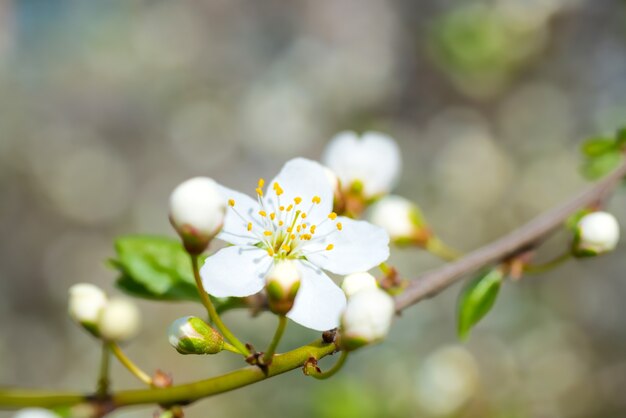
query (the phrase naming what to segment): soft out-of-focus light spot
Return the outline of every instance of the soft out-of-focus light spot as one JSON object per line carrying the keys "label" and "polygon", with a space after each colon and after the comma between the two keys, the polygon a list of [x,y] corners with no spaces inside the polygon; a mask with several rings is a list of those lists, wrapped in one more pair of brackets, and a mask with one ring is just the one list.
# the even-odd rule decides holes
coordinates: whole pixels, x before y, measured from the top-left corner
{"label": "soft out-of-focus light spot", "polygon": [[68,232],[51,241],[41,263],[41,271],[46,281],[49,291],[50,297],[55,299],[62,307],[67,302],[67,290],[71,285],[81,282],[87,282],[95,284],[106,289],[110,288],[116,275],[114,270],[106,266],[106,260],[112,255],[111,244],[108,238],[96,235],[74,232]]}
{"label": "soft out-of-focus light spot", "polygon": [[268,83],[260,81],[250,92],[244,102],[241,116],[243,127],[245,146],[256,153],[273,156],[277,158],[284,158],[303,153],[308,143],[319,139],[321,135],[312,104],[306,91],[299,86],[288,82],[276,82]]}
{"label": "soft out-of-focus light spot", "polygon": [[173,69],[186,66],[199,56],[211,38],[206,36],[202,27],[203,22],[198,16],[194,15],[192,8],[184,7],[178,3],[167,2],[154,4],[140,15],[136,26],[136,31],[131,41],[138,55],[148,63],[167,69]]}
{"label": "soft out-of-focus light spot", "polygon": [[512,163],[509,159],[499,148],[485,126],[462,118],[455,119],[458,114],[450,113],[444,116],[444,121],[451,124],[444,130],[439,130],[440,140],[447,141],[446,145],[437,157],[436,168],[438,187],[448,204],[452,201],[463,202],[464,206],[472,208],[486,208],[492,206],[505,190],[512,173]]}
{"label": "soft out-of-focus light spot", "polygon": [[[178,172],[165,171],[154,176],[148,179],[138,188],[132,208],[132,230],[144,233],[154,233],[173,234],[173,229],[170,224],[168,218],[168,200],[171,193],[178,184],[185,179],[180,177]],[[197,172],[200,174],[207,173],[211,173],[206,166]]]}
{"label": "soft out-of-focus light spot", "polygon": [[[37,143],[33,144],[37,153],[33,167],[44,192],[62,214],[70,219],[79,222],[91,224],[109,221],[116,218],[127,208],[132,191],[132,176],[126,161],[122,156],[98,141],[82,141],[76,136],[71,136],[55,144],[53,138],[49,138],[50,143],[45,145]],[[51,151],[52,155],[41,154],[42,148]],[[68,135],[79,134],[70,130]]]}
{"label": "soft out-of-focus light spot", "polygon": [[457,411],[467,403],[475,394],[479,387],[479,372],[477,364],[474,358],[466,349],[456,346],[450,346],[439,349],[428,357],[418,372],[416,386],[416,396],[420,407],[431,415],[440,416],[447,416]]}
{"label": "soft out-of-focus light spot", "polygon": [[184,106],[174,115],[170,123],[169,132],[170,141],[176,152],[187,165],[200,168],[207,169],[224,162],[233,157],[237,144],[233,139],[234,133],[231,125],[235,123],[230,114],[223,106],[206,101],[198,101]]}
{"label": "soft out-of-focus light spot", "polygon": [[[562,91],[551,84],[539,82],[533,82],[523,86],[510,95],[502,106],[499,119],[503,135],[511,149],[525,156],[530,157],[549,151],[562,149],[565,144],[572,139],[574,128],[574,121],[569,97]],[[534,140],[530,138],[542,138],[542,141]]]}

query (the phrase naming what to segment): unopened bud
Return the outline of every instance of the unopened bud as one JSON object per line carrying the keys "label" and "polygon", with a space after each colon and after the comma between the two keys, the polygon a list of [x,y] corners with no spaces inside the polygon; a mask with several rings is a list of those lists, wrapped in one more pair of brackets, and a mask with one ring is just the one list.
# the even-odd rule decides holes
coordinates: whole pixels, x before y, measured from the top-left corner
{"label": "unopened bud", "polygon": [[224,343],[223,338],[220,334],[201,319],[193,316],[187,316],[178,319],[173,322],[168,329],[168,339],[171,345],[181,354],[215,354],[223,350]]}
{"label": "unopened bud", "polygon": [[346,276],[342,282],[341,287],[344,292],[348,298],[352,297],[358,292],[365,290],[378,288],[377,280],[374,276],[369,273],[365,272],[360,272],[358,273],[354,273]]}
{"label": "unopened bud", "polygon": [[41,408],[28,408],[18,411],[12,418],[60,418],[60,416],[53,412],[49,410]]}
{"label": "unopened bud", "polygon": [[206,177],[196,177],[183,182],[175,188],[170,197],[170,221],[182,239],[186,249],[193,254],[198,254],[205,250],[209,243],[220,230],[223,225],[226,208],[226,202],[214,180]]}
{"label": "unopened bud", "polygon": [[99,333],[97,324],[101,311],[107,303],[107,296],[100,288],[94,285],[86,283],[80,283],[70,287],[69,291],[68,312],[71,318],[87,330],[98,337]]}
{"label": "unopened bud", "polygon": [[342,349],[350,351],[365,345],[377,342],[385,338],[389,331],[395,310],[393,298],[385,292],[379,289],[370,289],[358,292],[348,300],[346,308],[341,317],[341,323],[339,337],[339,345]]}
{"label": "unopened bud", "polygon": [[423,217],[421,212],[417,205],[402,197],[395,195],[391,195],[383,198],[372,206],[369,218],[372,223],[385,229],[392,240],[402,243],[404,241],[416,241],[424,240],[427,233]]}
{"label": "unopened bud", "polygon": [[574,246],[574,254],[577,256],[593,256],[612,251],[617,245],[620,235],[620,230],[619,225],[616,219],[612,214],[605,212],[593,212],[581,218],[577,225],[577,231]]}
{"label": "unopened bud", "polygon": [[269,307],[271,311],[278,315],[285,315],[290,311],[292,307],[301,282],[301,274],[295,262],[288,260],[282,260],[275,263],[266,278],[266,288]]}
{"label": "unopened bud", "polygon": [[130,339],[139,331],[140,323],[140,314],[136,305],[127,299],[111,299],[100,312],[98,323],[98,327],[101,337],[106,340],[115,341],[122,341]]}

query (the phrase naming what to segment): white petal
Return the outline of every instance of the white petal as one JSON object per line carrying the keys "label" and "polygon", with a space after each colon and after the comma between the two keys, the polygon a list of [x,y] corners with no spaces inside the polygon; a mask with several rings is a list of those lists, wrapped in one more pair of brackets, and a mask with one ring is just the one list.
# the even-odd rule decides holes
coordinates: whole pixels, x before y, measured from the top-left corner
{"label": "white petal", "polygon": [[[326,222],[316,233],[316,237],[321,237],[330,233],[327,237],[314,239],[307,243],[302,250],[304,256],[312,263],[317,266],[336,274],[344,275],[356,272],[366,271],[378,265],[389,258],[389,236],[385,230],[364,221],[357,221],[344,217],[338,217],[336,221],[342,223],[342,231],[335,231],[336,223]],[[333,244],[333,250],[325,250],[329,244]]]}
{"label": "white petal", "polygon": [[271,266],[272,260],[265,250],[250,246],[233,246],[222,249],[215,254],[207,258],[200,271],[205,290],[213,296],[222,297],[235,296],[240,297],[252,295],[260,291],[264,285],[264,278]]}
{"label": "white petal", "polygon": [[[297,208],[307,213],[308,221],[314,224],[319,222],[324,219],[332,211],[334,191],[329,183],[324,167],[318,163],[313,161],[301,158],[297,158],[291,160],[286,163],[276,178],[272,180],[266,192],[265,203],[266,207],[276,210],[278,205],[276,195],[273,188],[276,181],[285,192],[280,197],[280,204],[285,206],[294,203],[294,198],[298,197],[302,198],[302,202]],[[320,198],[320,203],[313,205],[311,200],[316,196]]]}
{"label": "white petal", "polygon": [[227,202],[232,199],[235,203],[235,207],[227,206],[223,229],[216,237],[233,245],[253,245],[259,242],[259,238],[247,230],[248,222],[253,222],[253,228],[258,231],[264,229],[259,222],[259,217],[255,216],[260,209],[258,202],[247,195],[220,185],[218,185],[221,193]]}
{"label": "white petal", "polygon": [[309,263],[303,261],[301,270],[302,276],[301,284],[295,299],[294,306],[287,316],[294,321],[305,327],[319,331],[324,331],[329,330],[338,326],[340,316],[346,305],[346,298],[342,290],[324,273]]}
{"label": "white petal", "polygon": [[377,132],[365,132],[360,139],[355,132],[345,131],[336,135],[326,147],[322,161],[339,177],[345,187],[356,181],[363,182],[364,194],[369,197],[390,192],[397,181],[401,167],[401,156],[398,146],[391,137]]}

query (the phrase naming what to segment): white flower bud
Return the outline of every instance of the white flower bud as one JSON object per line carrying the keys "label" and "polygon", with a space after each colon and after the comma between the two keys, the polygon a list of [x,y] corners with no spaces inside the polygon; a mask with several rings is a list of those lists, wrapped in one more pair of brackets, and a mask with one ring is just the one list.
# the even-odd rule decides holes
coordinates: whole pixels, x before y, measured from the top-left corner
{"label": "white flower bud", "polygon": [[354,132],[347,131],[338,133],[328,144],[323,155],[323,163],[334,172],[341,182],[342,188],[355,189],[366,198],[376,197],[388,193],[396,183],[401,167],[401,160],[400,151],[394,140],[389,136],[376,132],[366,132],[360,137]]}
{"label": "white flower bud", "polygon": [[343,281],[341,287],[344,292],[348,298],[352,297],[358,292],[365,290],[374,289],[378,288],[377,280],[374,276],[367,272],[360,272],[358,273],[354,273],[346,276]]}
{"label": "white flower bud", "polygon": [[419,234],[424,234],[424,221],[420,209],[412,202],[402,197],[394,195],[390,195],[382,199],[373,205],[370,211],[370,221],[386,230],[392,240],[398,241],[419,238]]}
{"label": "white flower bud", "polygon": [[605,212],[593,212],[583,217],[577,224],[577,234],[574,251],[578,256],[589,256],[601,254],[611,251],[616,247],[619,240],[620,232],[619,224],[612,214]]}
{"label": "white flower bud", "polygon": [[102,310],[99,317],[98,323],[98,327],[100,334],[104,339],[114,341],[122,341],[132,338],[138,332],[140,325],[140,314],[136,305],[127,299],[111,299]]}
{"label": "white flower bud", "polygon": [[12,418],[60,418],[60,416],[53,412],[42,408],[28,408],[18,411]]}
{"label": "white flower bud", "polygon": [[170,197],[170,221],[181,237],[188,251],[195,254],[202,253],[210,241],[221,229],[224,221],[226,206],[226,202],[214,180],[206,177],[196,177],[183,182],[175,188]]}
{"label": "white flower bud", "polygon": [[188,316],[177,319],[173,322],[168,329],[168,339],[171,345],[181,354],[215,354],[221,351],[224,345],[223,337],[214,329],[207,324],[202,319],[192,316]]}
{"label": "white flower bud", "polygon": [[290,311],[292,307],[301,282],[301,274],[296,263],[291,260],[283,260],[276,262],[266,277],[266,289],[268,297],[268,303],[271,311],[279,315],[285,315]]}
{"label": "white flower bud", "polygon": [[69,291],[68,312],[71,318],[94,335],[98,335],[97,323],[101,311],[107,303],[107,296],[100,288],[94,285],[86,283],[80,283],[70,287]]}
{"label": "white flower bud", "polygon": [[382,340],[387,335],[395,312],[395,308],[393,298],[383,291],[379,289],[371,289],[358,292],[349,299],[346,308],[341,317],[341,325],[339,337],[339,344],[343,350],[353,350],[367,344],[373,343]]}

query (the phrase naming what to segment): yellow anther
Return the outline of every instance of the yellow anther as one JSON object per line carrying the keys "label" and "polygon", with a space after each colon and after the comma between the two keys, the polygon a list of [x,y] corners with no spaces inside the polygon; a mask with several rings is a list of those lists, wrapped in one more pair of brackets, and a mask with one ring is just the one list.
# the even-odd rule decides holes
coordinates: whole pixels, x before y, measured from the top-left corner
{"label": "yellow anther", "polygon": [[301,225],[298,225],[296,230],[298,231],[296,232],[301,232]]}
{"label": "yellow anther", "polygon": [[273,233],[270,231],[264,231],[264,235],[267,236],[271,236]]}
{"label": "yellow anther", "polygon": [[291,211],[293,209],[293,205],[291,204],[287,207],[286,211],[287,209],[287,212]]}
{"label": "yellow anther", "polygon": [[291,234],[290,236],[291,240],[293,240],[297,237],[296,236],[295,234]]}
{"label": "yellow anther", "polygon": [[334,247],[334,245],[333,244],[329,244],[326,248],[327,251],[329,251],[333,249]]}
{"label": "yellow anther", "polygon": [[280,247],[286,252],[290,252],[291,250],[290,246],[285,244]]}
{"label": "yellow anther", "polygon": [[279,209],[280,211],[284,211],[285,209],[285,207],[284,206],[280,206]]}
{"label": "yellow anther", "polygon": [[307,217],[307,214],[303,212],[301,215],[301,218],[304,219]]}
{"label": "yellow anther", "polygon": [[261,210],[257,213],[262,217],[266,217],[267,215],[267,213],[265,211]]}
{"label": "yellow anther", "polygon": [[337,218],[337,214],[335,212],[331,212],[328,216],[329,219],[334,220]]}
{"label": "yellow anther", "polygon": [[302,199],[301,197],[295,197],[294,200],[295,204],[297,205],[301,203]]}
{"label": "yellow anther", "polygon": [[271,220],[274,220],[276,216],[276,215],[273,211],[270,215]]}
{"label": "yellow anther", "polygon": [[319,204],[321,202],[321,198],[318,196],[314,196],[312,199],[312,203]]}
{"label": "yellow anther", "polygon": [[337,229],[340,231],[341,231],[343,227],[341,222],[338,222],[336,225]]}
{"label": "yellow anther", "polygon": [[256,193],[261,197],[263,196],[263,192],[261,188],[256,188]]}
{"label": "yellow anther", "polygon": [[247,226],[247,230],[250,231],[252,230],[252,224],[250,221]]}
{"label": "yellow anther", "polygon": [[268,248],[267,250],[268,254],[270,257],[274,256],[274,250],[272,248]]}
{"label": "yellow anther", "polygon": [[307,224],[302,224],[301,226],[304,231],[307,227]]}
{"label": "yellow anther", "polygon": [[282,195],[284,191],[283,190],[277,182],[275,182],[273,186],[273,188],[277,196],[278,196]]}
{"label": "yellow anther", "polygon": [[234,207],[235,205],[235,200],[233,199],[229,199],[228,202],[229,206]]}
{"label": "yellow anther", "polygon": [[290,233],[294,230],[293,229],[292,227],[288,227],[287,230],[288,233]]}
{"label": "yellow anther", "polygon": [[303,234],[302,237],[302,239],[307,240],[309,240],[313,237],[309,234]]}
{"label": "yellow anther", "polygon": [[283,226],[284,224],[284,223],[282,220],[278,222],[279,227],[280,226]]}
{"label": "yellow anther", "polygon": [[310,233],[313,234],[315,234],[316,226],[317,225],[311,225],[310,229]]}

